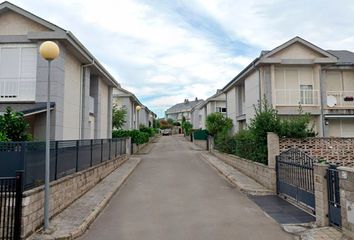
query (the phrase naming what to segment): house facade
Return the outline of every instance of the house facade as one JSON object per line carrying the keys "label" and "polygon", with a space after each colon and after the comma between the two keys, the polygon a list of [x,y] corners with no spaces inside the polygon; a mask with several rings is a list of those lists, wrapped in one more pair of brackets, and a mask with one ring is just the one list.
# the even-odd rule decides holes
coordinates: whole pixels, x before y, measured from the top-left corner
{"label": "house facade", "polygon": [[226,107],[226,94],[221,91],[222,90],[217,90],[217,92],[212,96],[205,100],[206,101],[199,106],[201,118],[200,127],[203,129],[207,128],[206,127],[206,119],[209,114],[217,112],[221,113],[226,115],[227,110]]}
{"label": "house facade", "polygon": [[[142,104],[136,96],[132,93],[120,87],[113,90],[113,105],[119,109],[124,108],[127,112],[124,126],[123,127],[124,130],[138,129],[141,124],[147,127],[152,127],[153,122],[157,115],[148,108]],[[140,110],[136,107],[140,106]]]}
{"label": "house facade", "polygon": [[194,107],[199,104],[203,102],[203,100],[199,100],[197,97],[194,101],[190,101],[187,99],[185,99],[183,103],[179,103],[173,106],[165,111],[165,115],[166,119],[173,119],[173,120],[181,123],[183,119],[183,116],[187,121],[191,122],[192,116],[191,112]]}
{"label": "house facade", "polygon": [[52,61],[50,97],[51,105],[51,139],[56,140],[110,138],[112,126],[112,89],[120,86],[115,80],[88,50],[77,40],[73,34],[10,3],[6,2],[0,4],[0,112],[4,111],[7,106],[11,106],[16,111],[23,112],[26,120],[30,123],[30,132],[37,141],[45,138],[45,127],[46,113],[48,64],[39,54],[39,47],[42,42],[49,40],[56,42],[61,50],[58,58]]}
{"label": "house facade", "polygon": [[249,124],[254,115],[254,105],[263,98],[267,99],[283,118],[289,118],[297,114],[300,104],[304,112],[309,112],[312,116],[312,122],[316,132],[321,136],[332,137],[354,137],[354,53],[347,51],[325,50],[299,37],[296,37],[270,51],[264,51],[221,90],[226,93],[227,114],[234,122],[234,132],[244,128]]}

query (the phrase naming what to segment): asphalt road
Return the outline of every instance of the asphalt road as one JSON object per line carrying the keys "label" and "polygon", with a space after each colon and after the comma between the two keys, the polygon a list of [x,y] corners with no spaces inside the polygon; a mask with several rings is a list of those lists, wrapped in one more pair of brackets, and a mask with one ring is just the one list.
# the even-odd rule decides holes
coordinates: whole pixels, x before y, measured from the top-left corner
{"label": "asphalt road", "polygon": [[142,161],[119,192],[113,198],[110,203],[81,239],[88,240],[102,239],[107,240],[211,240],[226,240],[230,239],[245,240],[281,240],[294,239],[289,234],[285,233],[277,223],[263,212],[259,207],[231,185],[223,178],[202,159],[198,150],[181,136],[162,136],[147,155],[141,155]]}

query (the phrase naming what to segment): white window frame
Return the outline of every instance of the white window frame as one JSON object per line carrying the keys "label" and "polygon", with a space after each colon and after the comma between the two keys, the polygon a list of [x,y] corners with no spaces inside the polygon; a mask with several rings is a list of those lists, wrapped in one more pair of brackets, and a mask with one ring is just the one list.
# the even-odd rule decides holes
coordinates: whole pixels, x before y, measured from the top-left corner
{"label": "white window frame", "polygon": [[[17,94],[12,95],[7,92],[7,88],[10,86],[6,86],[6,82],[10,79],[2,78],[0,72],[0,103],[5,102],[34,102],[36,97],[36,89],[37,67],[37,60],[38,56],[37,49],[38,49],[37,44],[0,44],[0,65],[4,61],[3,57],[1,53],[2,49],[9,48],[19,48],[20,52],[19,63],[19,77],[15,79],[18,83],[14,92]],[[24,48],[32,48],[36,49],[36,56],[34,66],[35,76],[32,78],[21,78],[22,62],[22,52]]]}

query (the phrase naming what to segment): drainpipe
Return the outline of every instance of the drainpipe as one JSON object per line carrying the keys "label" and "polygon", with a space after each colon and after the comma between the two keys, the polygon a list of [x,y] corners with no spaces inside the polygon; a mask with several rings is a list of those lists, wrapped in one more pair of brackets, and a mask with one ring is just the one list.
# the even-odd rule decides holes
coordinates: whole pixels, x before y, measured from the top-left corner
{"label": "drainpipe", "polygon": [[82,95],[83,90],[84,78],[84,68],[94,65],[95,63],[94,58],[91,63],[87,64],[82,64],[80,70],[80,98],[79,109],[81,109],[79,117],[79,136],[82,140],[83,136],[82,129],[82,124],[84,112],[84,110],[82,107],[85,96]]}
{"label": "drainpipe", "polygon": [[324,108],[324,100],[323,77],[323,72],[321,67],[320,69],[320,84],[319,82],[320,90],[320,98],[321,108],[320,106],[321,121],[322,137],[326,137],[325,126]]}

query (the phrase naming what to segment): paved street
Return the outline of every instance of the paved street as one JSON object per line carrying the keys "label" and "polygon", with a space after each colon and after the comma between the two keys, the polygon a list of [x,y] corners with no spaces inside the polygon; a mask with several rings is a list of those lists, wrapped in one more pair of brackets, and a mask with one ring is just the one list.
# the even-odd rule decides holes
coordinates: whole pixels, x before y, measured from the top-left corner
{"label": "paved street", "polygon": [[282,240],[293,239],[293,237],[284,232],[274,220],[265,215],[263,211],[243,194],[237,191],[201,158],[200,153],[193,145],[180,136],[168,136],[160,138],[158,142],[154,144],[150,153],[141,156],[142,162],[129,178],[126,184],[114,198],[81,239],[88,240],[102,239],[107,240],[113,239],[126,240],[158,240],[162,239],[171,240],[214,240],[218,239],[223,240],[232,239],[249,240]]}

